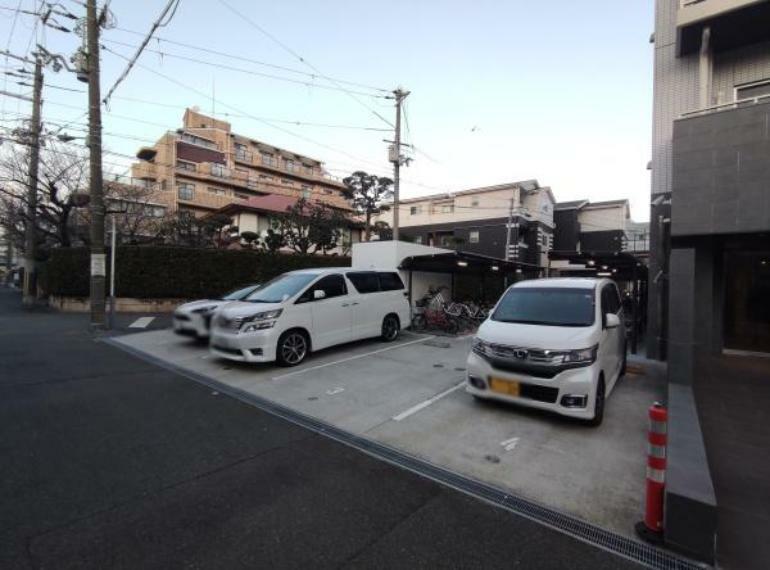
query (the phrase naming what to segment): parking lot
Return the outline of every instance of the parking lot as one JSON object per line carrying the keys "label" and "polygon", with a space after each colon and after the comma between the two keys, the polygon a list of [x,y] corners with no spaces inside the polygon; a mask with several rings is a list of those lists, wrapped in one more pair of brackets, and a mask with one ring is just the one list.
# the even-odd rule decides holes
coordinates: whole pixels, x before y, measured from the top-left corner
{"label": "parking lot", "polygon": [[362,341],[319,352],[297,368],[282,368],[272,365],[246,365],[211,357],[205,345],[177,336],[169,330],[156,330],[119,337],[116,342],[158,359],[272,401],[355,434],[398,449],[432,463],[495,486],[627,536],[633,536],[633,525],[642,515],[646,452],[647,406],[663,396],[664,382],[651,364],[633,365],[608,399],[605,421],[598,429],[542,412],[506,405],[476,401],[464,391],[465,361],[472,338],[435,337],[404,332],[397,342]]}

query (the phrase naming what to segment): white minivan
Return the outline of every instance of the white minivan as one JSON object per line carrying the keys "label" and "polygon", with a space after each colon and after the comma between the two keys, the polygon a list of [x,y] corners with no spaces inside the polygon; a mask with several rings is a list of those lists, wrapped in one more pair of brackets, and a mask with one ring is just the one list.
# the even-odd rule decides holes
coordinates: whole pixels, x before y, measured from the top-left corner
{"label": "white minivan", "polygon": [[300,270],[282,274],[264,285],[244,300],[224,306],[213,316],[209,350],[218,357],[245,362],[267,362],[276,361],[283,366],[297,366],[313,351],[356,340],[377,337],[391,342],[398,337],[401,327],[409,323],[410,312],[407,292],[397,270],[356,270],[349,268],[324,268]]}
{"label": "white minivan", "polygon": [[509,288],[500,299],[488,318],[479,329],[467,361],[467,391],[477,398],[490,398],[547,410],[582,419],[593,425],[599,425],[603,418],[606,399],[626,369],[626,339],[620,298],[616,284],[608,279],[582,278],[553,278],[519,282]]}

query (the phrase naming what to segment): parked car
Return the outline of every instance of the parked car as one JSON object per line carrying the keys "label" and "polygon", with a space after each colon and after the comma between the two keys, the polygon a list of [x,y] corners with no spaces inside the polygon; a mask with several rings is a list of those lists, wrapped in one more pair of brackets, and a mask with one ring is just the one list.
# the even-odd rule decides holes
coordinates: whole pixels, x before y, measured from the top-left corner
{"label": "parked car", "polygon": [[229,302],[242,300],[259,288],[260,284],[253,284],[235,290],[217,299],[207,299],[194,301],[183,304],[176,308],[173,314],[172,321],[173,330],[180,335],[192,336],[202,339],[208,339],[211,319],[216,310]]}
{"label": "parked car", "polygon": [[593,425],[599,425],[603,420],[606,399],[626,369],[626,338],[620,297],[615,283],[608,279],[554,278],[520,282],[510,287],[498,302],[489,318],[479,327],[467,363],[467,391],[477,398],[490,398],[546,410],[582,419]]}
{"label": "parked car", "polygon": [[276,361],[283,366],[293,366],[301,363],[310,352],[346,342],[379,336],[386,341],[393,341],[398,337],[401,327],[409,323],[409,306],[404,284],[396,270],[361,271],[348,268],[325,268],[300,270],[286,273],[269,282],[242,301],[222,307],[213,320],[210,350],[217,357],[246,362],[267,362]]}

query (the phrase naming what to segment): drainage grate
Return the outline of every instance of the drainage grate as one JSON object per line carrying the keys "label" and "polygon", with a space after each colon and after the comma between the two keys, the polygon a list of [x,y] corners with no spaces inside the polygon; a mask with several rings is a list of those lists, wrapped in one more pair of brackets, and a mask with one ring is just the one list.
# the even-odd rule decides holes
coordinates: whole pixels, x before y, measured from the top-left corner
{"label": "drainage grate", "polygon": [[104,342],[130,353],[144,360],[247,403],[276,416],[355,448],[368,454],[465,493],[487,501],[507,510],[568,534],[590,544],[657,570],[702,570],[708,566],[678,556],[672,553],[601,528],[582,520],[521,497],[509,494],[500,489],[427,462],[385,445],[345,431],[325,422],[305,415],[260,397],[167,362],[110,338],[104,338]]}

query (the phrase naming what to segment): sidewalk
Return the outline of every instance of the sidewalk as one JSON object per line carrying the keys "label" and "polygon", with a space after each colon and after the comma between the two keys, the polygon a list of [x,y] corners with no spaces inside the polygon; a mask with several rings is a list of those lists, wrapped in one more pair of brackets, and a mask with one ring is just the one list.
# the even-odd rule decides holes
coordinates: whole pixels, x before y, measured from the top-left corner
{"label": "sidewalk", "polygon": [[637,568],[632,563],[368,456],[130,356],[90,337],[86,315],[20,312],[18,293],[0,288],[0,363],[0,449],[3,459],[0,483],[0,568],[167,568],[410,567]]}

